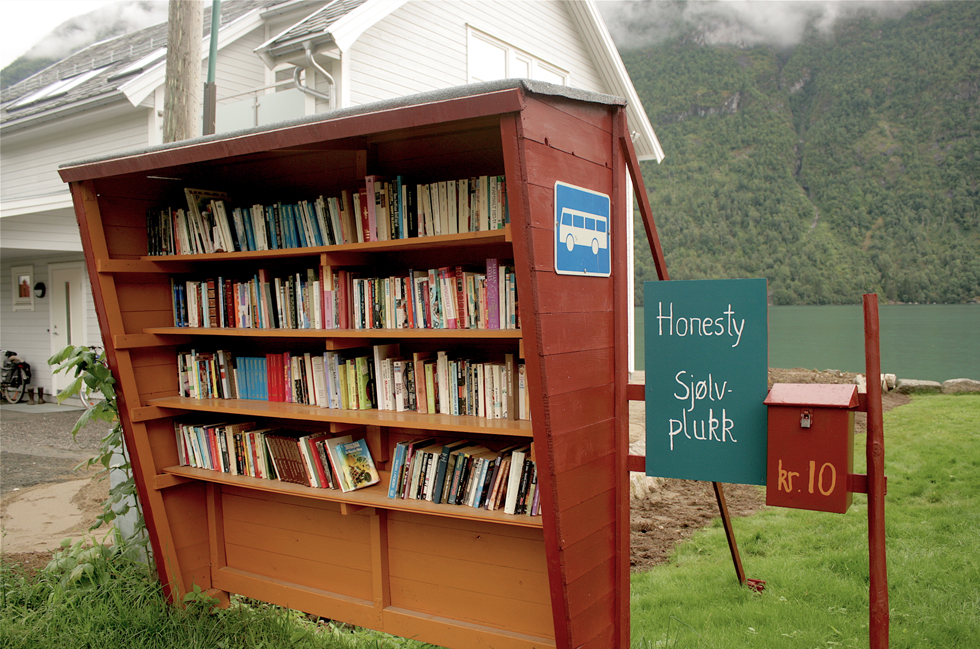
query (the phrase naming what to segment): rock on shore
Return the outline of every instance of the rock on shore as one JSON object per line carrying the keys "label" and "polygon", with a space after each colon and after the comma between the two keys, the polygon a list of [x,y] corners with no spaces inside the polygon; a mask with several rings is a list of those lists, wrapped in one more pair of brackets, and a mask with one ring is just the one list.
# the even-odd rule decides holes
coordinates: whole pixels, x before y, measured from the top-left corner
{"label": "rock on shore", "polygon": [[942,393],[947,394],[974,393],[980,393],[980,381],[964,378],[959,378],[946,381],[942,384]]}

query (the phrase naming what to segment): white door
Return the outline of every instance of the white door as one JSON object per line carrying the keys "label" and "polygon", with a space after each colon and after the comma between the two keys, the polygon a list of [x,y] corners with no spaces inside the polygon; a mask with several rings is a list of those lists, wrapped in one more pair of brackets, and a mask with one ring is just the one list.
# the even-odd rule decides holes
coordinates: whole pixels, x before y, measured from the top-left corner
{"label": "white door", "polygon": [[[85,269],[82,262],[66,264],[49,264],[49,283],[48,292],[50,300],[50,346],[52,355],[60,351],[67,345],[80,345],[86,343],[84,300]],[[62,372],[53,374],[53,388],[55,395],[66,387],[74,377]]]}

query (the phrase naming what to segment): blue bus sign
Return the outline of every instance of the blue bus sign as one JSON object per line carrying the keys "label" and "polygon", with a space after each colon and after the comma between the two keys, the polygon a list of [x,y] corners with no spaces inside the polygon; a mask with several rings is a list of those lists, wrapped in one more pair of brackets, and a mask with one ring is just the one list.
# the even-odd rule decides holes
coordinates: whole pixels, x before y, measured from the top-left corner
{"label": "blue bus sign", "polygon": [[555,269],[557,274],[606,277],[611,275],[610,240],[610,199],[608,195],[560,182],[555,182]]}

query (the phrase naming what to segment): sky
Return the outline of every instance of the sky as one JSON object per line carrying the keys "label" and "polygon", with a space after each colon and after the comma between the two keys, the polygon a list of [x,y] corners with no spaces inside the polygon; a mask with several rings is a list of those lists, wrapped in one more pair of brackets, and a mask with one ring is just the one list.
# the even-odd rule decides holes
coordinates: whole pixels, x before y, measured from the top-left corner
{"label": "sky", "polygon": [[0,25],[0,68],[5,67],[50,33],[57,26],[69,18],[86,13],[118,0],[0,0],[0,13],[4,18]]}
{"label": "sky", "polygon": [[[730,29],[723,26],[714,29],[719,40],[760,41],[788,44],[796,40],[809,20],[818,16],[816,25],[826,27],[844,12],[861,7],[872,7],[878,10],[890,7],[906,10],[913,5],[908,2],[885,2],[870,0],[719,0],[688,0],[682,4],[652,1],[617,2],[609,0],[600,0],[600,9],[619,46],[637,45],[657,39],[658,27],[672,22],[667,18],[696,17],[706,14],[738,19],[745,29],[733,34]],[[0,68],[5,67],[47,36],[66,20],[109,5],[118,4],[120,0],[0,0]],[[166,20],[166,0],[143,0],[144,6],[113,12],[135,28]],[[155,17],[148,19],[146,5],[151,5]],[[96,22],[88,21],[87,27],[93,29]],[[59,57],[67,54],[59,51]]]}

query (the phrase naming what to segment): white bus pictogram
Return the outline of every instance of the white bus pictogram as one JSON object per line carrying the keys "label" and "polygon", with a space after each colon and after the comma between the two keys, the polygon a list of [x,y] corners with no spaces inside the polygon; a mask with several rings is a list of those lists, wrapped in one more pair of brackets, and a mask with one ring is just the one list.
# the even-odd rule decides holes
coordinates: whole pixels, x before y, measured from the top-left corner
{"label": "white bus pictogram", "polygon": [[576,245],[581,246],[591,247],[592,253],[597,256],[599,249],[606,249],[608,245],[608,239],[607,228],[608,224],[607,217],[565,207],[562,211],[559,226],[559,240],[564,241],[570,253]]}

